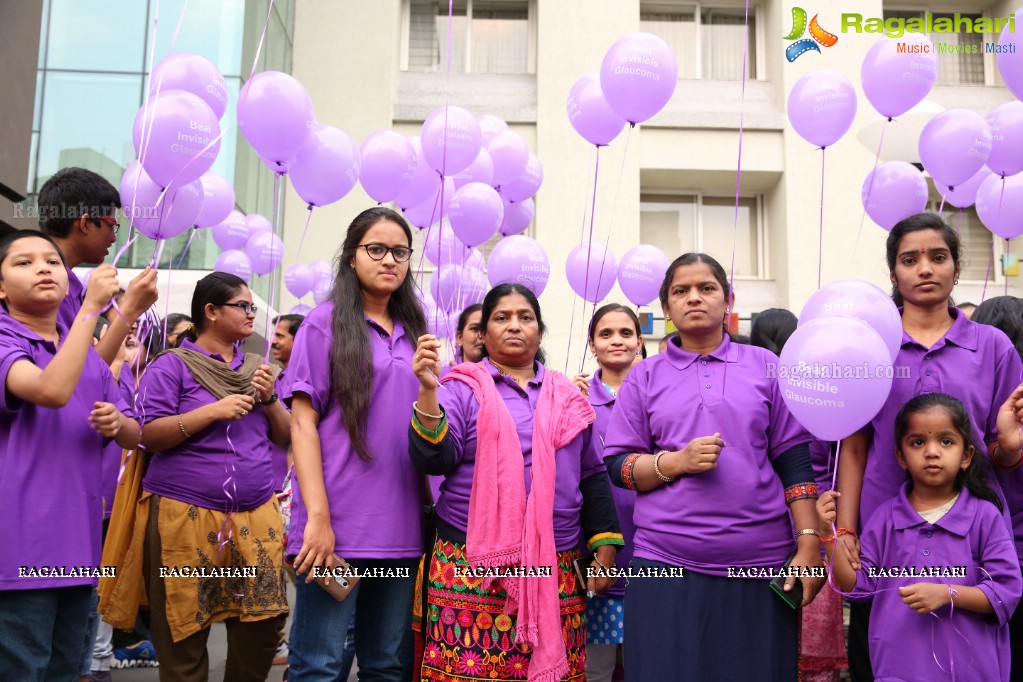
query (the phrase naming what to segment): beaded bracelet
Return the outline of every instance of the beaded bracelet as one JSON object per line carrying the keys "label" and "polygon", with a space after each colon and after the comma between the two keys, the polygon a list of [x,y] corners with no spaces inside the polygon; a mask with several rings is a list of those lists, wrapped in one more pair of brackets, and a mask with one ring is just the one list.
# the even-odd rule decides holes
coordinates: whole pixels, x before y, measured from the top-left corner
{"label": "beaded bracelet", "polygon": [[190,438],[191,436],[186,430],[183,424],[182,415],[179,414],[177,418],[179,429],[186,439]]}
{"label": "beaded bracelet", "polygon": [[673,483],[676,479],[665,476],[659,469],[659,458],[669,451],[663,450],[654,455],[653,464],[653,469],[656,476],[665,483]]}

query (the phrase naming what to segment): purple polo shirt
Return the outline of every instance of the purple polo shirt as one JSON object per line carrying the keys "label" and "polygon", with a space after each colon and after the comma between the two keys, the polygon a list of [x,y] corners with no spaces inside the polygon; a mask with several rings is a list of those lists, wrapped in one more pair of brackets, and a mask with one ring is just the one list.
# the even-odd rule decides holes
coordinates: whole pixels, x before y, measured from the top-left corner
{"label": "purple polo shirt", "polygon": [[[280,492],[283,488],[284,480],[288,470],[288,455],[290,448],[282,448],[271,442],[270,446],[272,454],[272,467],[274,484],[274,490]],[[275,391],[279,397],[283,397],[286,384],[286,375],[287,369],[282,369],[275,382]]]}
{"label": "purple polo shirt", "polygon": [[[617,566],[626,567],[631,562],[634,550],[633,543],[636,529],[633,520],[636,495],[634,491],[612,485],[611,491],[624,541],[624,547],[619,547],[615,562]],[[589,401],[594,408],[596,416],[593,426],[594,435],[598,443],[597,447],[599,452],[603,453],[603,446],[615,403],[615,399],[604,386],[601,379],[602,372],[598,369],[590,380]],[[612,597],[625,597],[626,579],[622,576],[605,594]]]}
{"label": "purple polo shirt", "polygon": [[811,460],[815,478],[820,493],[830,490],[835,466],[834,443],[813,437],[809,445]]}
{"label": "purple polo shirt", "polygon": [[[110,517],[117,486],[117,481],[120,471],[120,466],[123,449],[115,441],[111,441],[104,449],[102,468],[103,491],[102,495],[103,513],[103,519],[109,519]],[[130,366],[124,365],[122,369],[117,384],[121,399],[128,405],[134,405],[135,383]]]}
{"label": "purple polo shirt", "polygon": [[[330,388],[330,356],[332,303],[324,303],[312,310],[298,330],[289,367],[289,385],[284,391],[288,401],[297,393],[305,393],[320,416],[318,427],[324,480],[336,542],[335,550],[342,558],[410,558],[422,555],[421,527],[423,496],[423,480],[408,456],[407,426],[412,414],[412,402],[417,399],[419,382],[411,368],[415,339],[409,338],[397,320],[390,335],[375,322],[367,318],[365,331],[371,348],[373,367],[373,384],[366,429],[367,441],[374,458],[370,463],[359,459],[341,419],[341,409]],[[302,547],[307,515],[301,492],[301,481],[296,477],[293,481],[293,502],[288,553],[295,556]]]}
{"label": "purple polo shirt", "polygon": [[793,530],[782,484],[772,465],[773,460],[795,446],[808,443],[811,438],[786,409],[776,378],[770,378],[767,366],[778,358],[764,348],[732,343],[726,334],[720,346],[708,355],[697,355],[669,342],[666,352],[645,360],[632,370],[620,390],[605,440],[604,459],[628,453],[652,453],[683,449],[692,439],[719,433],[726,444],[715,469],[700,474],[683,476],[671,483],[637,495],[634,516],[636,557],[679,565],[699,573],[726,576],[730,566],[749,568],[782,565],[794,547]]}
{"label": "purple polo shirt", "polygon": [[66,268],[68,279],[68,289],[66,297],[61,303],[58,309],[57,319],[58,323],[70,329],[83,304],[85,288],[79,278],[70,268]]}
{"label": "purple polo shirt", "polygon": [[[449,381],[444,384],[447,390],[438,391],[439,400],[448,417],[448,437],[454,445],[456,465],[445,477],[440,489],[441,493],[437,506],[437,515],[446,522],[463,532],[467,530],[468,513],[477,446],[477,422],[480,405],[468,385],[460,381]],[[553,514],[554,531],[557,551],[564,551],[578,547],[580,532],[580,514],[584,498],[579,487],[582,480],[603,471],[604,467],[599,454],[599,441],[592,436],[592,428],[587,428],[568,444],[555,452],[556,481]],[[531,466],[533,419],[546,371],[542,364],[536,363],[536,375],[523,390],[512,378],[502,375],[487,357],[480,362],[493,376],[498,393],[504,401],[515,424],[524,458],[524,474],[527,495],[531,488]]]}
{"label": "purple polo shirt", "polygon": [[[974,444],[988,475],[989,484],[1001,495],[1001,487],[993,471],[986,444],[997,440],[997,411],[1023,378],[1023,364],[1011,343],[1003,332],[993,327],[972,322],[954,308],[949,308],[954,321],[947,333],[928,350],[904,332],[902,345],[895,362],[895,375],[887,401],[865,430],[872,435],[867,457],[860,502],[860,528],[880,505],[895,496],[906,479],[906,473],[897,463],[894,431],[896,415],[903,405],[917,395],[937,392],[948,393],[963,402],[972,420]],[[1023,492],[1015,494],[1009,508],[1023,516]]]}
{"label": "purple polo shirt", "polygon": [[[153,453],[143,484],[143,489],[154,494],[210,509],[225,511],[254,509],[267,501],[274,492],[269,433],[269,422],[262,406],[258,405],[241,420],[217,421],[173,448]],[[174,354],[166,353],[157,357],[144,374],[138,386],[139,412],[144,425],[160,417],[180,415],[216,402],[216,398],[196,381],[182,360]],[[186,338],[179,346],[224,362],[222,355],[209,353]],[[238,370],[245,360],[239,343],[230,364],[231,369]]]}
{"label": "purple polo shirt", "polygon": [[[25,402],[6,392],[0,408],[0,497],[3,501],[7,530],[0,534],[0,590],[22,590],[98,584],[92,573],[101,563],[102,491],[102,460],[107,439],[91,428],[88,419],[95,402],[111,402],[125,415],[132,415],[129,406],[122,400],[108,366],[94,350],[89,350],[80,380],[68,404],[61,408],[48,408]],[[0,316],[0,376],[5,380],[14,362],[27,360],[44,369],[56,355],[56,347],[7,314]],[[19,566],[52,571],[54,567],[67,567],[64,573],[77,567],[89,567],[85,574],[77,577],[19,577]],[[68,330],[58,322],[59,337],[66,338]]]}
{"label": "purple polo shirt", "polygon": [[[925,521],[909,502],[904,483],[896,497],[881,505],[869,520],[860,538],[862,568],[858,573],[853,600],[873,599],[869,628],[870,658],[876,680],[951,680],[949,650],[954,654],[956,680],[981,682],[1008,681],[1010,668],[1009,621],[1023,590],[1023,579],[1012,539],[1001,514],[992,503],[973,497],[965,487],[949,512],[934,524]],[[921,582],[976,586],[984,592],[994,608],[994,614],[981,614],[956,607],[951,617],[948,605],[932,614],[919,614],[904,604],[896,588]],[[965,576],[878,577],[877,570],[883,568],[890,576],[892,567],[920,572],[931,567],[965,567]]]}

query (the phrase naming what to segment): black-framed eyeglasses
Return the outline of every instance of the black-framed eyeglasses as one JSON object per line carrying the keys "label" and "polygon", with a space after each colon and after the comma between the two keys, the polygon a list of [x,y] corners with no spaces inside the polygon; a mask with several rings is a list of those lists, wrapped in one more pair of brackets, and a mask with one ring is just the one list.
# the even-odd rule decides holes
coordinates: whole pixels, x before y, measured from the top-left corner
{"label": "black-framed eyeglasses", "polygon": [[113,219],[108,217],[101,217],[96,218],[97,221],[105,224],[111,228],[112,232],[116,235],[119,229],[119,223]]}
{"label": "black-framed eyeglasses", "polygon": [[251,314],[255,314],[259,308],[255,305],[244,302],[237,302],[235,303],[229,303],[221,304],[219,305],[230,307],[234,307],[239,309],[243,311],[246,315]]}
{"label": "black-framed eyeglasses", "polygon": [[378,243],[360,244],[360,248],[365,248],[369,256],[374,260],[379,261],[383,260],[387,253],[390,252],[396,262],[407,262],[411,257],[414,250],[411,248],[402,246],[394,247],[389,247],[383,244]]}

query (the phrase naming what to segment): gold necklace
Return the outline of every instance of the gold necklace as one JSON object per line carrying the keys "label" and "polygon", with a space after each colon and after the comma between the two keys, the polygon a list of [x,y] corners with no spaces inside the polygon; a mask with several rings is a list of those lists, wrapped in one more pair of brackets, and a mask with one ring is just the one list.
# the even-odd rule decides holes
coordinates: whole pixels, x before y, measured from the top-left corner
{"label": "gold necklace", "polygon": [[528,382],[529,379],[519,379],[507,372],[499,365],[491,359],[491,362],[498,371],[500,375],[509,377],[518,384],[522,384]]}

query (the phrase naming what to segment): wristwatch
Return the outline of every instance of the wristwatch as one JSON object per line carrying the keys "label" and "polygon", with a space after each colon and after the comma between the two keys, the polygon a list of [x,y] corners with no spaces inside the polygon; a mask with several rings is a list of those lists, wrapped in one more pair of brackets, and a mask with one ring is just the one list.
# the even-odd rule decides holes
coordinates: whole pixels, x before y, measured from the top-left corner
{"label": "wristwatch", "polygon": [[278,400],[278,396],[276,392],[273,392],[269,399],[265,401],[261,401],[258,403],[265,406],[272,404]]}

